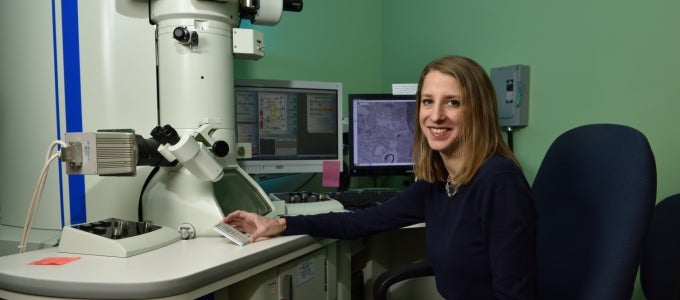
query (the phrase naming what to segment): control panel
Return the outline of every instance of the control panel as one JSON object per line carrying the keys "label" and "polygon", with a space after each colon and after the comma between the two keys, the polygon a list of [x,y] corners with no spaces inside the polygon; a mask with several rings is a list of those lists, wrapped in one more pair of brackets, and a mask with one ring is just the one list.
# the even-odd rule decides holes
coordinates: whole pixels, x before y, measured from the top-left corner
{"label": "control panel", "polygon": [[497,96],[499,125],[502,127],[523,127],[528,125],[529,88],[530,68],[525,65],[512,65],[510,66],[492,68],[490,71],[490,77],[494,87]]}
{"label": "control panel", "polygon": [[230,225],[225,223],[218,223],[212,228],[217,232],[230,240],[240,246],[246,245],[249,241],[249,237],[245,234],[239,231]]}
{"label": "control panel", "polygon": [[291,192],[289,193],[272,193],[269,195],[275,208],[279,215],[291,215],[317,214],[331,212],[345,212],[344,206],[338,201],[329,197],[328,194],[320,194],[308,192]]}
{"label": "control panel", "polygon": [[142,222],[132,221],[115,218],[109,218],[98,221],[67,226],[63,228],[59,244],[59,252],[119,257],[127,257],[139,254],[165,246],[180,240],[180,233],[167,227],[156,225],[149,221]]}

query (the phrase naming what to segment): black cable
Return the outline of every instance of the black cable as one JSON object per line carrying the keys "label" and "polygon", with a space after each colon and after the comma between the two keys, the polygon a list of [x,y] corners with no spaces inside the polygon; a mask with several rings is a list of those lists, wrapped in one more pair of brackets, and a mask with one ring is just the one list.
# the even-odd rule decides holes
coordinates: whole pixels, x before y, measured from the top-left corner
{"label": "black cable", "polygon": [[513,147],[513,128],[511,127],[507,127],[506,133],[507,135],[508,146],[510,149],[510,150],[514,152]]}
{"label": "black cable", "polygon": [[313,179],[318,173],[313,173],[308,179],[297,188],[293,191],[296,192],[297,192]]}
{"label": "black cable", "polygon": [[280,178],[294,176],[299,174],[289,173],[283,173],[285,174],[267,175],[253,175],[253,178],[255,178],[259,181],[263,181],[279,179]]}
{"label": "black cable", "polygon": [[139,196],[138,205],[138,220],[139,222],[143,222],[143,195],[146,188],[155,174],[159,171],[160,167],[159,166],[155,166],[147,177],[144,183]]}

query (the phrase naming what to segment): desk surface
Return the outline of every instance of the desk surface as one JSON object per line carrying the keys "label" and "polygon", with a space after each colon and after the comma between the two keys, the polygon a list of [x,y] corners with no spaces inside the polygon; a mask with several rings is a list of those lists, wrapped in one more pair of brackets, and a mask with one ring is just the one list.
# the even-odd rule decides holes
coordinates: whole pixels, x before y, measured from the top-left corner
{"label": "desk surface", "polygon": [[[240,247],[221,237],[208,237],[189,240],[182,240],[165,247],[127,258],[109,257],[58,253],[56,247],[0,257],[0,298],[7,297],[12,299],[19,295],[36,295],[53,297],[99,299],[147,299],[169,297],[180,295],[198,297],[234,283],[291,259],[331,244],[333,240],[314,238],[307,236],[289,236],[262,240]],[[32,262],[49,257],[73,257],[80,255],[81,259],[59,266],[28,265]]]}

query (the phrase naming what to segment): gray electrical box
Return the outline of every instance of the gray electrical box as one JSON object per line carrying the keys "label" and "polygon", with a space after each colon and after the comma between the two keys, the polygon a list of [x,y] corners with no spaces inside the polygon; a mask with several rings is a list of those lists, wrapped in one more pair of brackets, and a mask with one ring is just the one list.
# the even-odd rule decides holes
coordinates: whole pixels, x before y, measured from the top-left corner
{"label": "gray electrical box", "polygon": [[529,66],[523,65],[512,65],[510,66],[498,67],[490,69],[490,77],[496,93],[498,104],[498,111],[499,125],[502,127],[523,127],[528,125],[528,116],[530,81],[530,70]]}

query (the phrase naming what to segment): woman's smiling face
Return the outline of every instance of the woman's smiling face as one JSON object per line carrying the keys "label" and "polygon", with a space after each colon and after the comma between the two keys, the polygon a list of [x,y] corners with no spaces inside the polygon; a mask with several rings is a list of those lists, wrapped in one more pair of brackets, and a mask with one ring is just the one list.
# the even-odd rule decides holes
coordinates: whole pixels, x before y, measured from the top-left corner
{"label": "woman's smiling face", "polygon": [[421,129],[427,140],[429,145],[433,150],[451,154],[455,153],[458,140],[462,130],[461,126],[463,110],[463,95],[458,81],[453,76],[434,70],[424,76],[419,103],[420,107],[419,116],[419,121]]}

